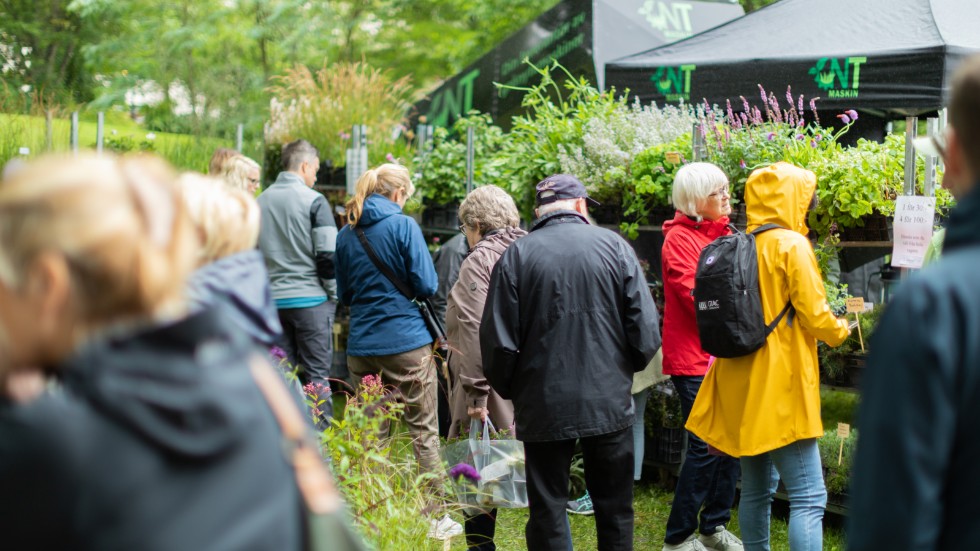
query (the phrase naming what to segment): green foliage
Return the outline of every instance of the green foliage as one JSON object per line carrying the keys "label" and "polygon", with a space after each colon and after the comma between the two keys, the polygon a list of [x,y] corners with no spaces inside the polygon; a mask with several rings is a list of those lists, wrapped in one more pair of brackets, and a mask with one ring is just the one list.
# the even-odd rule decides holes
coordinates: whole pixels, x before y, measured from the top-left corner
{"label": "green foliage", "polygon": [[465,196],[466,172],[466,137],[468,128],[474,128],[474,182],[476,186],[487,184],[500,184],[504,182],[504,158],[499,154],[506,136],[498,126],[493,125],[489,115],[471,112],[468,116],[458,119],[450,130],[441,127],[435,129],[431,149],[422,157],[416,157],[414,161],[418,173],[414,181],[419,194],[427,204],[446,205],[461,202]]}
{"label": "green foliage", "polygon": [[630,239],[635,239],[638,235],[638,226],[648,223],[648,216],[654,207],[666,207],[671,204],[672,186],[677,172],[692,156],[691,134],[686,134],[669,143],[654,146],[636,155],[630,166],[632,181],[623,194],[622,202],[625,216],[628,221],[621,224],[621,231],[627,234]]}
{"label": "green foliage", "polygon": [[[850,335],[840,347],[832,348],[822,342],[818,343],[818,357],[821,369],[832,379],[839,377],[850,368],[849,359],[857,355],[864,356],[867,352],[867,345],[877,326],[885,307],[877,304],[872,311],[859,315],[860,336],[857,329],[853,330]],[[861,343],[862,337],[866,350],[862,350]],[[848,314],[849,318],[853,319],[854,314]]]}
{"label": "green foliage", "polygon": [[644,417],[645,426],[647,435],[651,435],[656,428],[679,428],[683,426],[683,416],[679,397],[670,381],[664,381],[651,388]]}
{"label": "green foliage", "polygon": [[427,522],[421,512],[431,506],[439,481],[431,474],[419,473],[411,451],[411,443],[402,438],[388,436],[388,428],[402,416],[404,408],[382,385],[379,378],[369,377],[359,386],[356,396],[349,397],[342,418],[335,417],[323,434],[322,441],[340,489],[361,532],[375,549],[421,549],[426,547]]}
{"label": "green foliage", "polygon": [[818,446],[821,458],[821,462],[826,472],[825,483],[828,494],[835,496],[840,496],[846,494],[848,490],[850,473],[853,459],[853,455],[857,445],[858,433],[857,429],[851,429],[847,439],[843,439],[843,453],[841,448],[842,440],[838,435],[836,427],[826,431],[822,437],[818,439]]}
{"label": "green foliage", "polygon": [[330,160],[334,166],[346,165],[346,151],[350,144],[350,132],[354,124],[365,124],[368,128],[367,140],[369,164],[373,166],[395,158],[409,158],[411,145],[400,138],[411,92],[408,78],[394,79],[390,71],[375,69],[363,63],[326,65],[314,74],[304,66],[297,66],[278,79],[272,90],[274,97],[271,107],[270,119],[265,130],[266,144],[281,145],[300,138],[308,140],[319,149],[321,160]]}
{"label": "green foliage", "polygon": [[[540,82],[531,88],[513,88],[525,92],[522,103],[528,114],[513,117],[513,124],[500,154],[506,160],[503,171],[505,187],[515,199],[525,218],[531,220],[534,202],[534,185],[549,175],[561,172],[560,154],[582,147],[589,120],[599,117],[607,117],[619,106],[625,105],[626,97],[617,98],[614,89],[601,93],[584,78],[575,78],[556,62],[550,67],[539,68],[525,60],[541,77]],[[564,71],[568,77],[563,84],[565,91],[553,80],[552,71]]]}

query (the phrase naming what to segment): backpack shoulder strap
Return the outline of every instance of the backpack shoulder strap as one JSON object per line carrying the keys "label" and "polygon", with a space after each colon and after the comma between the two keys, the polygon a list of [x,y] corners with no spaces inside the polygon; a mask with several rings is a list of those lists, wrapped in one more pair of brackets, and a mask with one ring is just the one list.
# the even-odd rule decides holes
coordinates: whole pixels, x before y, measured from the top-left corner
{"label": "backpack shoulder strap", "polygon": [[787,229],[775,223],[769,223],[761,226],[748,233],[752,235],[757,235],[764,232],[774,229]]}
{"label": "backpack shoulder strap", "polygon": [[771,334],[781,321],[789,312],[792,317],[792,312],[796,312],[794,308],[791,301],[787,301],[786,305],[784,307],[773,321],[769,324],[766,327],[765,337],[767,337]]}
{"label": "backpack shoulder strap", "polygon": [[413,301],[415,297],[408,285],[399,279],[388,266],[383,263],[377,255],[368,241],[364,232],[361,228],[355,226],[355,230],[362,245],[372,262],[382,273],[408,300]]}

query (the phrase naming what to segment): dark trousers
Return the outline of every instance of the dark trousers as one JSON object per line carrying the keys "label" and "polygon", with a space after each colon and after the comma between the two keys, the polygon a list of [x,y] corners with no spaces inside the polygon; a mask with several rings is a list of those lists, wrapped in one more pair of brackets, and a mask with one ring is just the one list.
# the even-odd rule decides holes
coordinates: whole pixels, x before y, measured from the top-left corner
{"label": "dark trousers", "polygon": [[[583,454],[586,485],[593,503],[599,551],[633,550],[634,513],[633,508],[633,471],[634,453],[631,427],[617,432],[579,439]],[[530,513],[525,532],[528,549],[538,551],[568,551],[572,549],[571,536],[565,507],[569,498],[569,472],[576,440],[547,442],[524,442]]]}
{"label": "dark trousers", "polygon": [[[323,385],[326,390],[317,393],[324,402],[316,407],[323,413],[323,419],[332,417],[332,405],[329,393],[329,382],[333,348],[333,336],[332,329],[336,303],[328,301],[316,306],[304,308],[279,309],[278,314],[283,330],[282,347],[290,364],[299,370],[300,381],[305,385],[310,383]],[[318,425],[324,424],[318,421]]]}
{"label": "dark trousers", "polygon": [[497,509],[492,509],[488,511],[480,511],[473,515],[465,515],[464,526],[468,551],[496,551],[496,547],[494,541],[497,511]]}
{"label": "dark trousers", "polygon": [[[700,511],[700,533],[711,534],[716,527],[726,525],[730,519],[740,468],[738,459],[727,456],[716,456],[708,453],[706,443],[692,433],[688,432],[688,446],[675,491],[673,502],[666,529],[665,543],[678,544],[682,542],[699,528],[698,516]],[[679,396],[683,418],[686,422],[704,377],[672,376],[671,380]]]}

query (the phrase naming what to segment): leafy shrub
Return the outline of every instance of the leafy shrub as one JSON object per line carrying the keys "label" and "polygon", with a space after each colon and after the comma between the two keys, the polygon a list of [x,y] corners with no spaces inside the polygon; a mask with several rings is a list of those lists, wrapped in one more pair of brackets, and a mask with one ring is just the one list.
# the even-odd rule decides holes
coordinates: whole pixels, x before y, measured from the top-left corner
{"label": "leafy shrub", "polygon": [[841,452],[841,439],[838,435],[836,428],[827,430],[822,437],[818,439],[818,447],[821,458],[821,462],[826,472],[825,483],[828,494],[835,496],[840,496],[848,493],[850,474],[853,458],[853,454],[856,448],[858,436],[858,429],[851,429],[848,436],[843,445],[843,452]]}
{"label": "leafy shrub", "polygon": [[[638,237],[638,225],[648,224],[648,216],[655,207],[668,207],[671,203],[672,186],[678,170],[692,158],[691,134],[687,133],[680,136],[671,142],[653,146],[636,155],[630,166],[631,182],[626,186],[622,201],[624,216],[627,220],[621,224],[621,231],[631,239]],[[675,160],[672,155],[678,155]]]}

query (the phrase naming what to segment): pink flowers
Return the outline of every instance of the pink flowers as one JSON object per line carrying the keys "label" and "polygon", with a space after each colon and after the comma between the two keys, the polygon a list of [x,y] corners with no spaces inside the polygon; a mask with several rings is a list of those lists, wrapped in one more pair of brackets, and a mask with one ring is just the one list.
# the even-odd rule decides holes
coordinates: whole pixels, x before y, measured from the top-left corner
{"label": "pink flowers", "polygon": [[271,357],[275,360],[280,363],[287,359],[287,355],[285,351],[281,348],[277,346],[271,347],[269,352]]}
{"label": "pink flowers", "polygon": [[368,375],[363,377],[361,381],[362,385],[367,389],[379,388],[383,386],[379,375]]}
{"label": "pink flowers", "polygon": [[855,110],[851,109],[841,114],[837,115],[838,118],[841,119],[844,124],[849,124],[854,121],[858,120],[858,114]]}
{"label": "pink flowers", "polygon": [[396,163],[397,159],[391,153],[387,153],[385,157],[386,161],[390,163]]}

